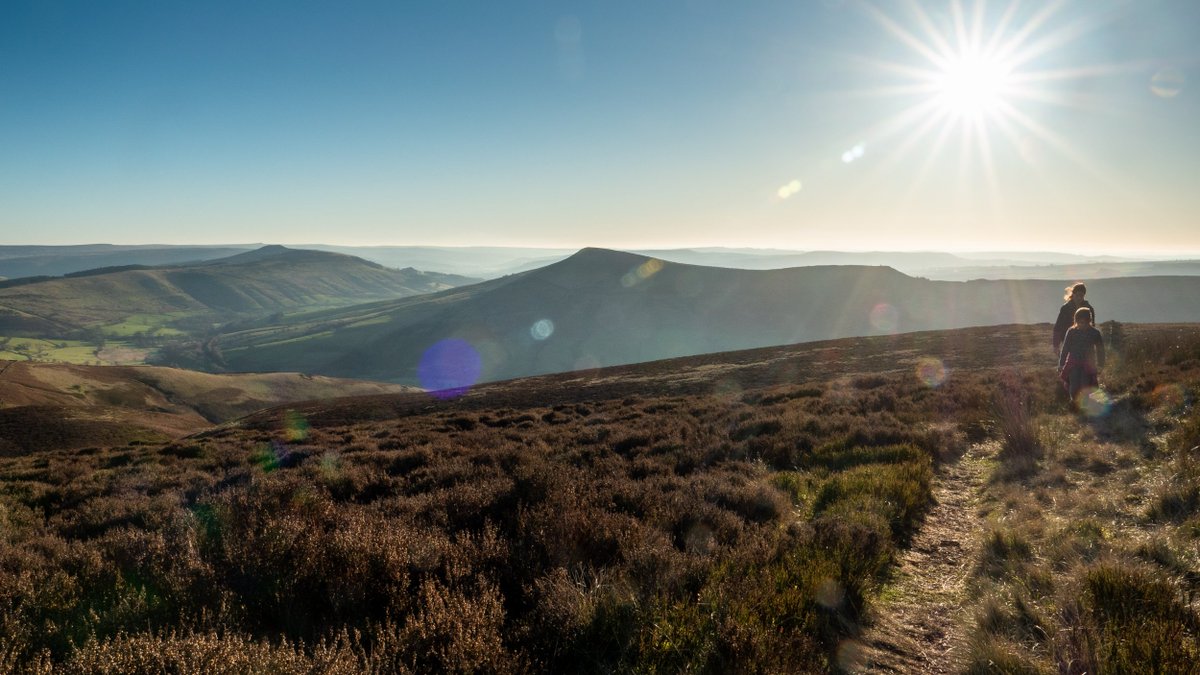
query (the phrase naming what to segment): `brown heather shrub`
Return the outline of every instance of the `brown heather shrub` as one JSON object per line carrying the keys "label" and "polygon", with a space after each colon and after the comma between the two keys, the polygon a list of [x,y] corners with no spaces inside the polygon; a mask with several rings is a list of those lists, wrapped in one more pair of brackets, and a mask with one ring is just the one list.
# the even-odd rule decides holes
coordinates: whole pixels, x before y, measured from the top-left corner
{"label": "brown heather shrub", "polygon": [[552,389],[395,408],[376,401],[359,408],[308,408],[309,435],[300,441],[268,428],[227,429],[165,446],[133,446],[0,460],[0,659],[33,666],[46,656],[59,671],[196,672],[216,662],[228,672],[808,672],[829,670],[836,645],[856,633],[870,599],[929,504],[933,463],[961,452],[965,432],[985,428],[998,375],[959,370],[939,388],[929,388],[907,372],[863,374],[830,384],[743,380],[738,395],[699,393],[654,396],[623,383],[589,398]]}
{"label": "brown heather shrub", "polygon": [[416,609],[399,635],[399,641],[417,659],[413,665],[415,672],[472,673],[476,672],[505,673],[519,671],[520,661],[506,650],[502,638],[505,613],[498,590],[494,586],[485,584],[470,590],[448,588],[428,579],[421,585]]}

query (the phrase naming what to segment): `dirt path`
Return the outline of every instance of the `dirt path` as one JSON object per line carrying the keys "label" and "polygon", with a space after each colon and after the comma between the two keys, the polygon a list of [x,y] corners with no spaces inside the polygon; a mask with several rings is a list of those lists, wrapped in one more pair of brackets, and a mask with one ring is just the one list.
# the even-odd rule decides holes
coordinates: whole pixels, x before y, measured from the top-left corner
{"label": "dirt path", "polygon": [[924,673],[938,674],[959,672],[966,649],[967,630],[972,620],[963,606],[967,580],[978,555],[983,525],[977,513],[986,472],[986,462],[997,450],[995,442],[973,445],[957,462],[944,465],[936,476],[933,488],[934,504],[908,550],[901,554],[894,581],[886,590],[874,614],[874,622],[861,637],[856,651],[843,666],[855,673]]}

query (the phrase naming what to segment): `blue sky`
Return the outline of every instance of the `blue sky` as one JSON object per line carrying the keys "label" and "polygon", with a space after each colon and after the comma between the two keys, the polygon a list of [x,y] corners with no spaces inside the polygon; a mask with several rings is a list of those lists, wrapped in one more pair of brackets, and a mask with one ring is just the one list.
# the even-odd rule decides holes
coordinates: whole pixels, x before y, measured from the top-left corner
{"label": "blue sky", "polygon": [[[0,5],[0,243],[277,243],[599,246],[629,247],[715,245],[819,249],[1056,250],[1200,253],[1200,54],[1200,3],[1183,0],[1027,2],[858,2],[854,0],[599,2],[41,2]],[[1029,58],[1012,67],[1003,91],[971,111],[946,110],[943,72],[920,48],[958,53],[958,25],[988,41],[997,32]]]}

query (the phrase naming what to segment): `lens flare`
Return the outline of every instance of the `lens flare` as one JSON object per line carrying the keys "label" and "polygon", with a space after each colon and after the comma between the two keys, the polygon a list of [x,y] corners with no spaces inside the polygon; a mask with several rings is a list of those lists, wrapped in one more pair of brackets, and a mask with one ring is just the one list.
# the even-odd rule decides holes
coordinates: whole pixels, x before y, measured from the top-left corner
{"label": "lens flare", "polygon": [[449,338],[437,342],[425,351],[418,365],[417,374],[419,383],[436,398],[447,399],[462,396],[478,381],[482,371],[482,361],[480,355],[469,342],[456,338]]}
{"label": "lens flare", "polygon": [[288,442],[297,442],[305,440],[308,436],[310,428],[306,418],[300,413],[289,409],[284,414],[284,434]]}
{"label": "lens flare", "polygon": [[850,164],[862,158],[865,153],[865,144],[859,143],[842,154],[842,159],[843,163]]}
{"label": "lens flare", "polygon": [[918,379],[928,386],[934,388],[938,387],[945,381],[947,374],[947,370],[941,360],[931,357],[920,358],[917,365],[916,372]]}
{"label": "lens flare", "polygon": [[1094,418],[1106,416],[1111,410],[1112,406],[1112,402],[1109,396],[1101,389],[1084,388],[1077,396],[1077,403],[1081,411],[1089,417]]}
{"label": "lens flare", "polygon": [[530,329],[531,336],[536,340],[542,341],[547,339],[554,333],[555,327],[553,322],[548,319],[542,319],[535,322]]}
{"label": "lens flare", "polygon": [[785,200],[793,196],[801,191],[802,185],[800,181],[796,179],[780,187],[777,192],[779,198]]}
{"label": "lens flare", "polygon": [[878,303],[870,312],[869,318],[870,324],[875,330],[886,333],[896,333],[899,322],[899,313],[897,309],[888,303]]}
{"label": "lens flare", "polygon": [[632,270],[623,276],[621,280],[622,285],[628,288],[636,285],[658,273],[662,269],[664,265],[663,261],[656,259],[649,259]]}
{"label": "lens flare", "polygon": [[259,444],[251,454],[250,459],[251,463],[255,464],[266,473],[272,472],[280,467],[280,460],[287,452],[286,447],[277,441],[273,441],[270,443],[265,443]]}
{"label": "lens flare", "polygon": [[1152,93],[1161,98],[1168,99],[1176,97],[1182,92],[1185,82],[1185,77],[1183,73],[1177,69],[1173,68],[1166,68],[1157,72],[1151,79],[1150,89]]}

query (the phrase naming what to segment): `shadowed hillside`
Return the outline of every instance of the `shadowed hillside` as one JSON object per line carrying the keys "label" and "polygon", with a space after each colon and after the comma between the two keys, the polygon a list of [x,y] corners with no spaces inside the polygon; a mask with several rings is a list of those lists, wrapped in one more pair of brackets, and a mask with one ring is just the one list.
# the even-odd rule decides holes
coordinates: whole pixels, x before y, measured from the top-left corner
{"label": "shadowed hillside", "polygon": [[[609,250],[585,249],[568,259],[533,271],[437,295],[297,317],[292,321],[223,336],[218,340],[227,365],[238,370],[296,369],[333,375],[419,383],[422,357],[441,340],[457,340],[469,344],[479,362],[479,379],[492,380],[696,354],[853,336],[1012,323],[1039,323],[1053,319],[1062,295],[1061,281],[938,282],[906,276],[888,267],[822,266],[763,271],[691,266]],[[1156,277],[1089,281],[1101,321],[1200,321],[1200,277]]]}
{"label": "shadowed hillside", "polygon": [[122,444],[132,440],[164,440],[185,435],[262,408],[288,402],[343,396],[406,391],[404,386],[287,373],[215,375],[162,367],[99,367],[57,364],[0,361],[0,453],[21,453],[39,450]]}
{"label": "shadowed hillside", "polygon": [[197,331],[234,319],[265,316],[275,313],[345,305],[438,291],[473,281],[466,278],[414,270],[393,270],[361,259],[333,253],[289,249],[279,246],[269,246],[222,259],[179,266],[111,270],[99,269],[58,278],[0,288],[0,335],[28,335],[61,337],[84,328],[119,326],[132,317],[158,317],[162,324]]}

